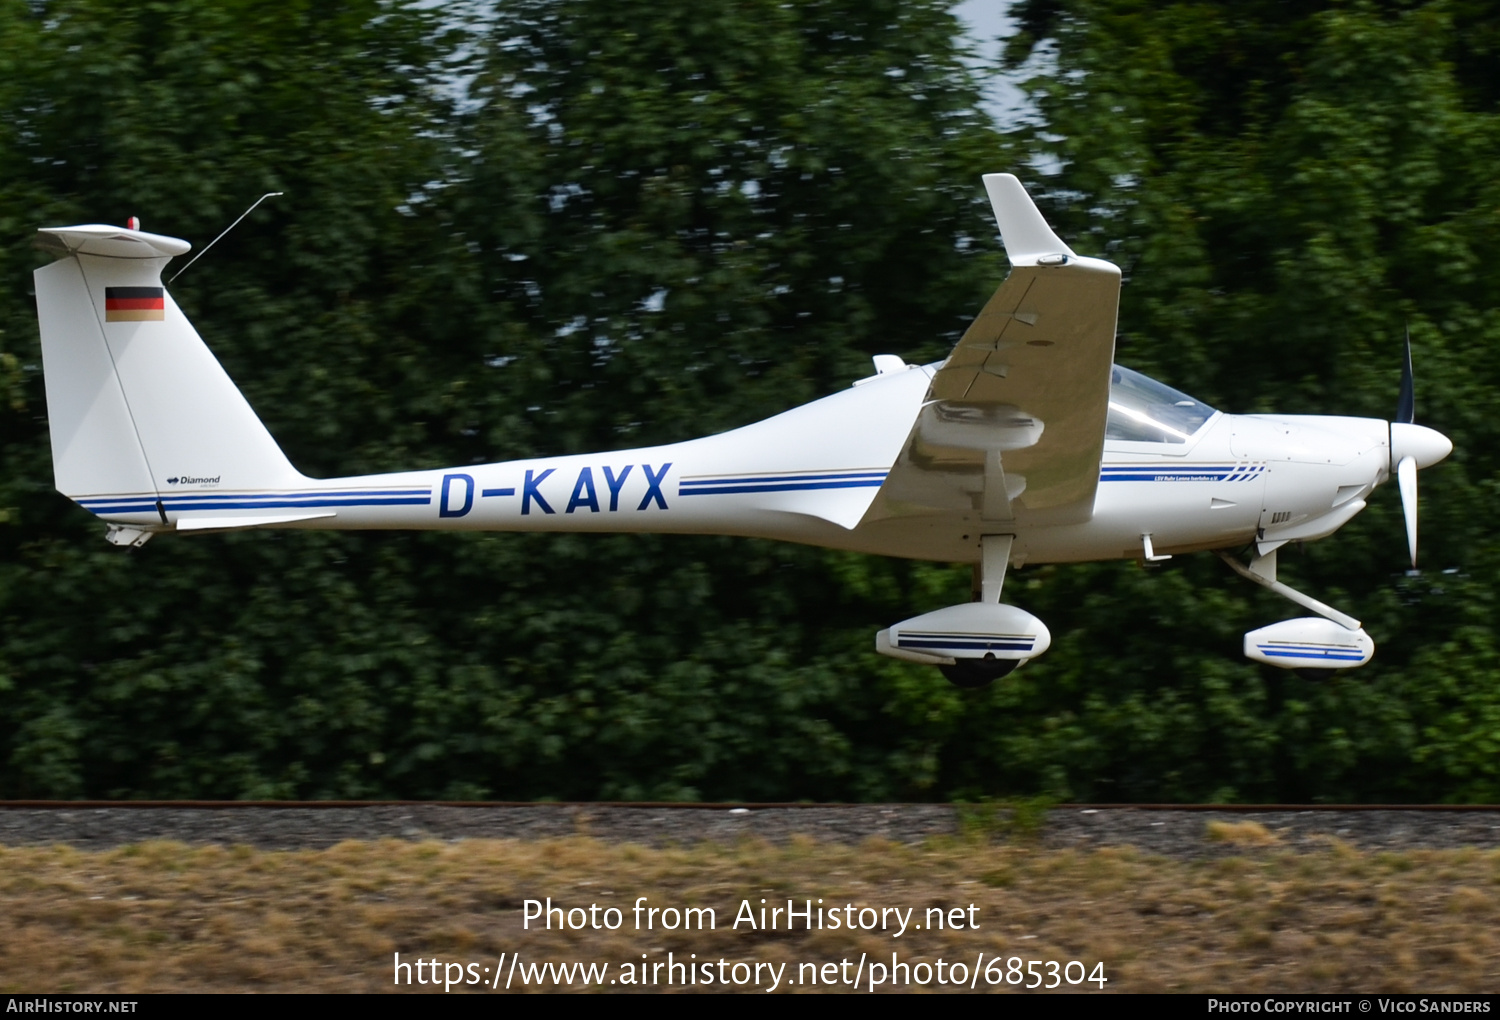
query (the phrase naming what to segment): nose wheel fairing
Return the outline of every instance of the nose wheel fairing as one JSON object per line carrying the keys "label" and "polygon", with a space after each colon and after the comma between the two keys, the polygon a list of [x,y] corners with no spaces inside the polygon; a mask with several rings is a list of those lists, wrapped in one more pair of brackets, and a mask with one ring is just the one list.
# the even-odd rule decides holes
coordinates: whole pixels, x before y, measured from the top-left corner
{"label": "nose wheel fairing", "polygon": [[1322,617],[1310,617],[1283,621],[1248,633],[1244,637],[1243,653],[1247,658],[1283,669],[1313,669],[1334,670],[1354,668],[1366,664],[1373,657],[1374,641],[1361,629],[1350,630]]}
{"label": "nose wheel fairing", "polygon": [[1221,550],[1218,554],[1236,573],[1319,615],[1315,617],[1287,620],[1247,633],[1244,637],[1243,652],[1246,657],[1282,669],[1309,670],[1342,670],[1365,665],[1373,656],[1375,644],[1357,620],[1277,580],[1277,551],[1273,549],[1254,557],[1248,567]]}

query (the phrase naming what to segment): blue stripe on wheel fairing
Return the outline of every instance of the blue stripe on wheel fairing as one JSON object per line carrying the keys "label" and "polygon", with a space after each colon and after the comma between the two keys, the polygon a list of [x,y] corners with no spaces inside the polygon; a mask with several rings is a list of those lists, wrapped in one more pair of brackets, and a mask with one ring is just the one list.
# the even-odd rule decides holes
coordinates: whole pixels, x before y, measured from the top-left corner
{"label": "blue stripe on wheel fairing", "polygon": [[1362,661],[1365,657],[1363,652],[1357,651],[1350,653],[1325,649],[1295,649],[1280,647],[1257,646],[1263,655],[1274,657],[1302,658],[1326,661],[1330,660],[1339,661]]}
{"label": "blue stripe on wheel fairing", "polygon": [[1035,647],[1036,635],[1015,634],[951,633],[915,631],[906,631],[896,634],[895,643],[896,647],[935,649],[976,650],[1011,650],[1030,651]]}
{"label": "blue stripe on wheel fairing", "polygon": [[984,650],[1018,650],[1029,651],[1034,647],[1035,641],[1015,641],[941,640],[909,639],[904,637],[897,640],[897,647],[908,648]]}

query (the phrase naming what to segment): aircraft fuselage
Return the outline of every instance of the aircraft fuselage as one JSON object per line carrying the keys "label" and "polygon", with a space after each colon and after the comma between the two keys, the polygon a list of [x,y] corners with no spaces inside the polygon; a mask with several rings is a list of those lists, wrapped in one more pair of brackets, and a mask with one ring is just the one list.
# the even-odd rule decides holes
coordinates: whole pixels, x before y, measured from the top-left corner
{"label": "aircraft fuselage", "polygon": [[1389,472],[1388,424],[1377,419],[1215,414],[1184,443],[1107,441],[1091,520],[1081,523],[1048,525],[982,515],[983,476],[949,479],[969,506],[925,507],[890,501],[878,492],[922,405],[931,369],[913,369],[863,380],[860,385],[741,429],[681,443],[622,451],[321,480],[273,489],[235,487],[232,470],[213,463],[172,465],[157,494],[93,494],[77,500],[108,522],[137,527],[213,530],[215,521],[266,519],[258,526],[295,528],[712,533],[797,541],[883,555],[953,562],[977,562],[982,534],[1015,534],[1011,562],[1040,564],[1141,557],[1145,535],[1162,555],[1323,536],[1350,519]]}

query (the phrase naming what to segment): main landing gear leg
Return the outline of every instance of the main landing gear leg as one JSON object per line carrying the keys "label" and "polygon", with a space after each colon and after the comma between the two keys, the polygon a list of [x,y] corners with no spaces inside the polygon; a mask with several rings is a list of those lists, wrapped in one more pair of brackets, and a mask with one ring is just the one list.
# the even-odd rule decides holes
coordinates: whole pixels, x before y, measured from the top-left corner
{"label": "main landing gear leg", "polygon": [[981,537],[980,584],[980,596],[979,601],[991,604],[999,604],[1014,540],[1014,535],[987,535]]}
{"label": "main landing gear leg", "polygon": [[[981,558],[976,570],[978,597],[975,601],[992,605],[999,605],[1014,539],[1014,535],[988,535],[981,537]],[[1021,664],[1021,659],[998,659],[991,655],[980,659],[958,659],[951,665],[938,665],[940,672],[955,686],[966,689],[981,688],[1008,674]]]}

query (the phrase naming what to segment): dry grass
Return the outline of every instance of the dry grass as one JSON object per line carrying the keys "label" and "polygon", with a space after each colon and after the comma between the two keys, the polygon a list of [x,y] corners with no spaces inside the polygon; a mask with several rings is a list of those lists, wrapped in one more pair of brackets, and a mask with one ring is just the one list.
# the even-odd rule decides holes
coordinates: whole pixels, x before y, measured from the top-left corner
{"label": "dry grass", "polygon": [[[546,842],[348,843],[320,852],[276,852],[152,843],[95,853],[65,847],[0,849],[0,992],[391,991],[394,955],[493,967],[502,953],[520,953],[523,962],[594,961],[619,964],[697,954],[696,960],[787,962],[789,978],[804,964],[858,960],[973,961],[977,955],[1104,964],[1110,991],[1493,991],[1500,973],[1500,852],[1454,851],[1364,855],[1336,842],[1319,855],[1266,850],[1242,857],[1184,864],[1114,849],[1079,854],[957,840],[918,848],[875,842],[854,848],[803,841],[655,850],[577,838]],[[783,902],[789,897],[835,905],[911,908],[918,924],[928,908],[977,908],[978,929],[909,931],[898,939],[880,931],[731,929],[740,900]],[[549,897],[561,907],[618,906],[625,920],[619,931],[522,930],[522,901]],[[629,907],[643,895],[653,907],[713,907],[719,917],[716,931],[634,931]],[[1264,840],[1233,825],[1223,838]]]}
{"label": "dry grass", "polygon": [[1232,845],[1265,847],[1280,843],[1279,837],[1266,828],[1263,824],[1250,820],[1235,823],[1217,820],[1212,820],[1207,823],[1207,836],[1212,841],[1228,843]]}

